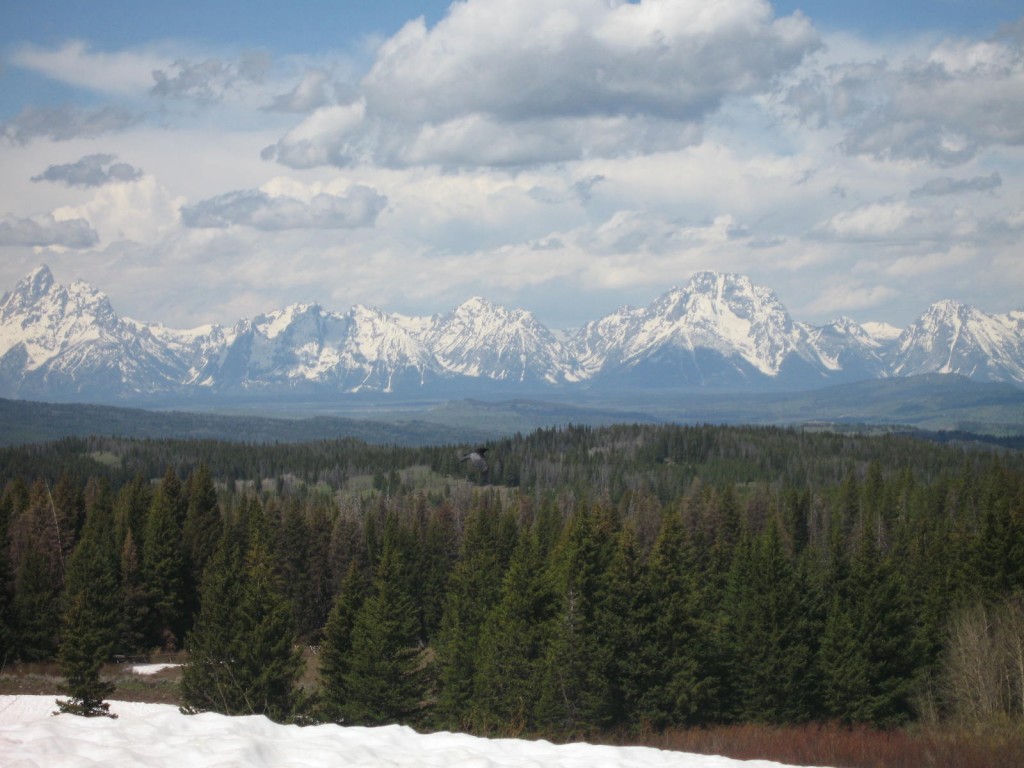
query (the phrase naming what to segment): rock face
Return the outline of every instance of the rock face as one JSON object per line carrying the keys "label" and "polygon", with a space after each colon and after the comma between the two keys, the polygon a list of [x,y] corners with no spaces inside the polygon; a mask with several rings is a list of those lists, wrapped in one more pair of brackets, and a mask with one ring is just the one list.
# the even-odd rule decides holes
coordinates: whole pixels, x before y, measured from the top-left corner
{"label": "rock face", "polygon": [[300,397],[350,393],[435,393],[539,392],[574,388],[648,388],[801,389],[845,381],[951,372],[978,380],[1024,384],[1024,311],[995,315],[950,300],[935,304],[902,333],[880,324],[861,325],[845,317],[819,327],[794,321],[773,292],[741,275],[703,272],[642,308],[627,307],[591,322],[563,341],[523,309],[510,310],[476,297],[441,316],[409,317],[359,305],[341,314],[314,304],[297,304],[224,327],[213,325],[182,331],[118,316],[105,295],[81,280],[61,287],[44,265],[27,276],[0,300],[0,396],[118,401],[195,395]]}

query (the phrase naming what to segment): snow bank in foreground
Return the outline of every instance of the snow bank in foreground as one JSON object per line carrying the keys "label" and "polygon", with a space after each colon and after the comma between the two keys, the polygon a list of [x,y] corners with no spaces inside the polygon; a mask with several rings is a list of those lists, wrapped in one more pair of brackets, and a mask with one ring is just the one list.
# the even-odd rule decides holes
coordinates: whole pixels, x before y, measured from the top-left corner
{"label": "snow bank in foreground", "polygon": [[186,717],[169,705],[112,702],[111,709],[119,718],[83,718],[70,715],[50,716],[55,707],[53,696],[0,696],[0,754],[4,768],[61,768],[91,766],[145,766],[149,768],[225,768],[235,766],[250,768],[348,768],[352,767],[429,768],[683,768],[777,768],[781,764],[764,761],[737,761],[720,757],[685,754],[645,748],[613,748],[585,744],[555,745],[544,741],[490,740],[452,733],[421,734],[402,726],[371,728],[329,725],[303,728],[275,724],[260,716],[230,718],[212,713]]}

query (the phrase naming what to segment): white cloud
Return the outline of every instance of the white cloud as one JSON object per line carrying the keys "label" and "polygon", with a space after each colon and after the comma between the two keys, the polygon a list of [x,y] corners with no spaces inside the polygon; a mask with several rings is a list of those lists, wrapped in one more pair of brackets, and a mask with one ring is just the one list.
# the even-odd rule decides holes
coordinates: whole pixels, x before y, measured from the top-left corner
{"label": "white cloud", "polygon": [[154,49],[132,49],[115,52],[95,51],[85,41],[71,40],[56,48],[46,48],[30,44],[23,45],[14,51],[9,60],[13,65],[37,72],[53,80],[79,87],[86,90],[119,96],[140,95],[153,86],[153,71],[168,66],[170,62],[166,55]]}
{"label": "white cloud", "polygon": [[259,52],[250,52],[230,60],[213,57],[202,59],[178,59],[165,68],[152,70],[153,83],[149,93],[162,98],[189,100],[206,104],[219,101],[234,92],[262,84],[266,78],[271,67],[270,55]]}
{"label": "white cloud", "polygon": [[929,47],[923,54],[893,51],[873,59],[834,62],[824,68],[814,69],[788,88],[784,101],[805,123],[816,126],[837,125],[843,129],[842,148],[848,153],[886,160],[912,160],[946,167],[964,164],[988,147],[1024,145],[1024,40],[1008,36],[988,41],[945,40]]}
{"label": "white cloud", "polygon": [[136,124],[142,119],[141,115],[116,106],[106,106],[89,110],[65,106],[52,108],[26,107],[15,117],[0,124],[0,135],[13,143],[26,144],[41,138],[63,141],[81,137],[93,137],[123,131]]}
{"label": "white cloud", "polygon": [[70,219],[79,218],[89,222],[104,244],[125,240],[149,244],[157,243],[161,238],[172,234],[178,227],[178,207],[182,202],[177,199],[152,176],[145,175],[132,182],[106,185],[95,189],[89,199],[80,205],[66,206],[55,209],[54,214],[57,218]]}
{"label": "white cloud", "polygon": [[0,246],[21,246],[34,248],[56,246],[77,249],[88,248],[97,244],[98,236],[87,221],[79,218],[59,219],[53,215],[47,214],[26,218],[7,216],[0,218]]}
{"label": "white cloud", "polygon": [[368,187],[356,184],[341,195],[318,193],[308,200],[301,200],[295,197],[279,195],[272,196],[261,190],[243,190],[228,193],[182,208],[182,219],[185,225],[194,228],[224,228],[234,225],[241,225],[269,231],[276,230],[309,228],[318,229],[347,229],[372,226],[387,203],[387,199]]}
{"label": "white cloud", "polygon": [[43,181],[60,182],[69,186],[86,187],[96,187],[111,183],[118,183],[138,180],[143,173],[129,164],[116,162],[116,156],[109,154],[93,154],[83,157],[75,163],[50,165],[43,173],[33,177],[31,181]]}
{"label": "white cloud", "polygon": [[768,88],[774,77],[794,66],[819,43],[813,29],[803,16],[773,19],[770,4],[761,0],[708,4],[699,0],[644,0],[638,4],[593,0],[569,0],[555,4],[542,0],[476,0],[452,5],[446,17],[429,31],[422,19],[409,23],[379,48],[375,64],[360,84],[361,98],[349,106],[314,115],[267,153],[285,164],[301,168],[325,162],[344,167],[368,161],[393,166],[437,163],[443,165],[520,165],[652,152],[686,146],[699,138],[701,122],[730,95],[749,94]]}

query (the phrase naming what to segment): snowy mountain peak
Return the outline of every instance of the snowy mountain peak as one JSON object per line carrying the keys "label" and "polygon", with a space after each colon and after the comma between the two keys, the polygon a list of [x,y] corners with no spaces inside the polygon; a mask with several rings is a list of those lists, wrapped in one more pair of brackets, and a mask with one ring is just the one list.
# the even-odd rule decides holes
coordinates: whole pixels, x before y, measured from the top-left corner
{"label": "snowy mountain peak", "polygon": [[978,380],[998,382],[1024,382],[1024,337],[1018,311],[996,316],[955,300],[944,300],[931,305],[897,340],[897,352],[892,362],[893,375],[905,376],[929,372],[954,373]]}
{"label": "snowy mountain peak", "polygon": [[936,302],[905,330],[841,317],[819,328],[794,321],[773,291],[742,275],[709,271],[696,273],[686,284],[661,294],[648,307],[624,307],[560,339],[525,309],[509,309],[476,295],[442,315],[410,317],[359,304],[342,314],[313,303],[298,303],[237,322],[230,330],[214,325],[182,331],[118,316],[105,295],[82,280],[62,287],[42,265],[0,298],[0,396],[113,400],[208,393],[283,396],[347,392],[409,392],[431,385],[446,393],[476,391],[484,387],[542,388],[583,384],[592,388],[681,387],[803,388],[834,382],[938,372],[955,373],[985,381],[1024,382],[1024,310],[995,316],[954,300]]}

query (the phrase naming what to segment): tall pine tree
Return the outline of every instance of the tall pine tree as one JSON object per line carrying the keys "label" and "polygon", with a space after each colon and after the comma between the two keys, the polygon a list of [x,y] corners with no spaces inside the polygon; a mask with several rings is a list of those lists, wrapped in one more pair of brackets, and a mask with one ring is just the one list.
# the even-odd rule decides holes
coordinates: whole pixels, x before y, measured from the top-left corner
{"label": "tall pine tree", "polygon": [[118,556],[116,547],[112,499],[104,486],[94,494],[95,500],[88,510],[80,540],[68,564],[63,628],[59,656],[61,670],[66,680],[65,690],[69,698],[58,701],[59,711],[86,716],[109,715],[109,705],[102,700],[114,691],[114,685],[99,678],[102,665],[111,656],[119,623]]}

